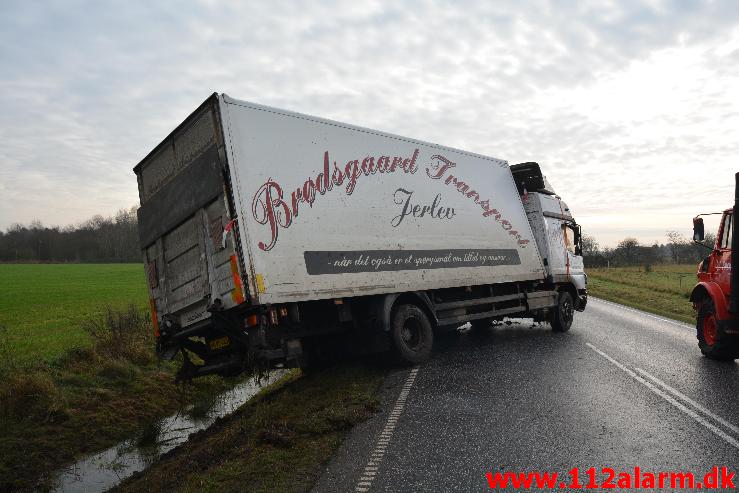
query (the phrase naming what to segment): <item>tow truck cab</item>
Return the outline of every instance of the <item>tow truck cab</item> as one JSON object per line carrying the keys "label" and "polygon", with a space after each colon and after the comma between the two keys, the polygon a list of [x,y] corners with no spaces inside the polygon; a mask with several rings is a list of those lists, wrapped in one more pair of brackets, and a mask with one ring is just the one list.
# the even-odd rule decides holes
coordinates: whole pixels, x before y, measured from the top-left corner
{"label": "tow truck cab", "polygon": [[[715,244],[711,252],[698,266],[697,278],[698,282],[694,288],[689,299],[693,304],[697,317],[696,334],[701,352],[710,359],[725,360],[739,359],[739,269],[732,268],[739,260],[739,237],[733,225],[733,220],[739,206],[739,173],[735,176],[737,184],[734,207],[723,211],[722,216]],[[704,240],[704,226],[702,216],[707,214],[701,214],[693,219],[694,232],[692,240],[699,242]]]}

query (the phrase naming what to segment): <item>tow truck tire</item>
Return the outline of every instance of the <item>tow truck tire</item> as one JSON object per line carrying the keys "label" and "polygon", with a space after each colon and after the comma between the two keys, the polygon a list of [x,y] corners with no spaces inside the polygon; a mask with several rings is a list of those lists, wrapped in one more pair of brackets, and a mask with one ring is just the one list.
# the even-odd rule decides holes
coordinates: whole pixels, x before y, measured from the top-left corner
{"label": "tow truck tire", "polygon": [[737,347],[729,345],[727,341],[722,340],[717,329],[716,309],[713,300],[708,299],[701,307],[698,313],[697,326],[696,325],[698,344],[703,355],[710,359],[721,361],[732,361],[739,358],[739,351]]}
{"label": "tow truck tire", "polygon": [[401,364],[417,364],[430,359],[433,342],[433,330],[430,322],[425,312],[415,305],[405,304],[397,307],[393,312],[391,330],[392,345],[396,356]]}
{"label": "tow truck tire", "polygon": [[565,332],[569,330],[572,324],[574,316],[574,303],[571,294],[566,291],[559,292],[558,301],[558,305],[554,307],[550,315],[550,324],[554,332]]}

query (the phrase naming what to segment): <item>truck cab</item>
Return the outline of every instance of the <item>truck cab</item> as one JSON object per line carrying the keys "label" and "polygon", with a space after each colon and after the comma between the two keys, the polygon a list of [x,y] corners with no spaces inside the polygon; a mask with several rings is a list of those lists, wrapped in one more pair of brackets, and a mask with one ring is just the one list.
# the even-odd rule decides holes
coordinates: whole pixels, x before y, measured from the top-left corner
{"label": "truck cab", "polygon": [[698,266],[697,276],[699,283],[713,283],[719,288],[728,305],[729,300],[728,298],[731,291],[731,260],[732,248],[731,243],[733,211],[731,208],[723,211],[716,242],[711,252]]}
{"label": "truck cab", "polygon": [[[735,207],[716,214],[722,215],[716,241],[710,253],[698,266],[697,277],[698,281],[689,298],[696,312],[696,335],[701,353],[711,359],[730,361],[739,358],[739,288],[739,269],[734,269],[739,253],[739,238],[733,226],[733,220],[739,204],[739,174],[737,174],[737,192]],[[693,219],[694,232],[693,240],[700,243],[704,238],[704,226],[702,216],[708,214],[700,214]]]}
{"label": "truck cab", "polygon": [[585,274],[582,253],[582,233],[568,206],[555,191],[541,171],[539,164],[534,162],[528,162],[510,166],[515,180],[538,248],[541,255],[548,282],[554,285],[572,286],[573,309],[583,311],[587,302],[587,275]]}

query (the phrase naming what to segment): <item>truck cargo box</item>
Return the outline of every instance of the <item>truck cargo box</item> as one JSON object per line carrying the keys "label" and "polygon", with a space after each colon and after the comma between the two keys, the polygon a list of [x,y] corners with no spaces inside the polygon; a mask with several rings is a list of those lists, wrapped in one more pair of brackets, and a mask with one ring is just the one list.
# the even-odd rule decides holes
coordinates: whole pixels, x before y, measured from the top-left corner
{"label": "truck cargo box", "polygon": [[341,123],[243,102],[224,96],[219,99],[224,128],[229,169],[249,281],[249,289],[255,303],[273,303],[491,283],[542,278],[543,268],[532,233],[506,161]]}
{"label": "truck cargo box", "polygon": [[[551,321],[554,330],[569,330],[573,310],[583,310],[587,299],[586,278],[582,268],[580,229],[564,203],[554,194],[535,162],[509,167],[507,161],[361,127],[233,99],[214,93],[134,168],[140,188],[139,231],[146,269],[159,354],[168,359],[181,350],[185,362],[180,378],[212,373],[234,373],[260,361],[300,364],[305,360],[305,341],[311,346],[325,335],[353,331],[357,343],[382,328],[406,362],[418,362],[429,356],[435,328],[470,322],[477,325],[513,315]],[[194,354],[205,363],[195,365],[188,355]],[[398,312],[409,320],[398,323]]]}
{"label": "truck cargo box", "polygon": [[238,253],[239,271],[254,305],[542,278],[543,267],[525,212],[506,161],[354,126],[214,95],[136,167],[140,186],[140,217],[141,239],[152,276],[162,276],[156,299],[158,308],[172,314],[188,309],[183,326],[205,317],[204,307],[218,299],[226,305],[234,303],[231,257]]}

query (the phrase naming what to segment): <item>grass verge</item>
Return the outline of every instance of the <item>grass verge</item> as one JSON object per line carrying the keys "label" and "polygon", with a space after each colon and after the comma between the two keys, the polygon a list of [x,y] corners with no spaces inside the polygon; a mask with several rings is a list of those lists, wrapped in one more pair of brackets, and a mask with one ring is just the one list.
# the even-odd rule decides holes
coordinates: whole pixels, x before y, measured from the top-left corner
{"label": "grass verge", "polygon": [[191,385],[174,385],[175,364],[158,363],[153,352],[154,343],[148,317],[133,305],[123,310],[108,309],[84,321],[80,330],[91,340],[90,344],[70,350],[52,362],[40,361],[32,363],[17,357],[14,343],[10,341],[6,329],[0,329],[0,491],[15,491],[46,490],[50,485],[49,474],[87,454],[104,449],[134,435],[156,420],[172,413],[192,402],[209,399],[236,384],[216,377],[202,379]]}
{"label": "grass verge", "polygon": [[651,267],[651,271],[645,271],[643,267],[600,268],[588,269],[588,290],[591,295],[628,306],[691,324],[695,324],[695,314],[688,298],[696,281],[696,265],[656,265]]}
{"label": "grass verge", "polygon": [[125,492],[153,491],[208,492],[247,491],[254,492],[307,492],[321,473],[322,467],[337,448],[350,428],[369,417],[379,409],[378,389],[384,373],[380,368],[355,365],[330,369],[305,375],[298,371],[267,389],[232,415],[224,419],[160,460],[149,469],[130,478],[114,491]]}

